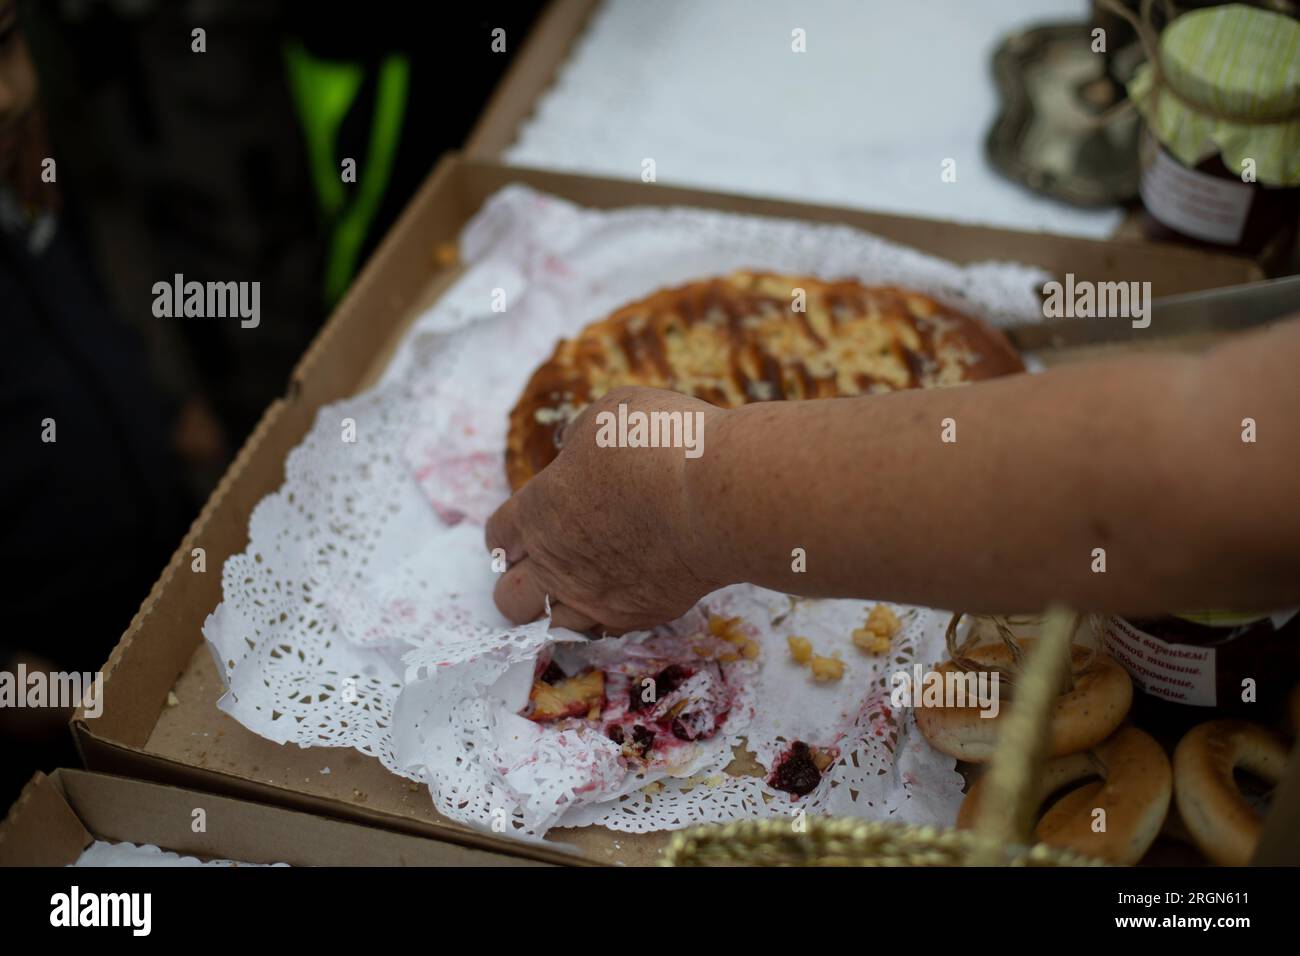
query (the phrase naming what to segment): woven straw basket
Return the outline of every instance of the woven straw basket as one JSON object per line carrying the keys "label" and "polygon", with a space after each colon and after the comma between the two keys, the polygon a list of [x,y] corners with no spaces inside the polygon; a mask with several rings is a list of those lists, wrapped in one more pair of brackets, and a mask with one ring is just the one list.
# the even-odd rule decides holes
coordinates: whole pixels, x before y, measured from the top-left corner
{"label": "woven straw basket", "polygon": [[982,801],[982,811],[974,829],[968,831],[848,818],[806,818],[797,829],[789,819],[746,820],[720,826],[699,826],[674,835],[663,862],[669,866],[757,865],[762,866],[1071,866],[1104,864],[1068,851],[1030,842],[1036,809],[1032,796],[1045,759],[1050,716],[1062,671],[1068,667],[1075,622],[1072,613],[1056,608],[1047,614],[1037,644],[1028,655],[1018,681],[1015,706],[1008,710],[989,773],[990,798]]}

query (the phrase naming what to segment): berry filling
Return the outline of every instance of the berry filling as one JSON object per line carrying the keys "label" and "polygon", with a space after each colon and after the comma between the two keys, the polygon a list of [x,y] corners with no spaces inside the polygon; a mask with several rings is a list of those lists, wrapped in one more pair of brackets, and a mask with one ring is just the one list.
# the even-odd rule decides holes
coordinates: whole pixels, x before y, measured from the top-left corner
{"label": "berry filling", "polygon": [[633,727],[632,732],[632,743],[639,752],[639,756],[644,759],[653,746],[656,736],[654,732],[649,730],[643,726],[638,724]]}
{"label": "berry filling", "polygon": [[550,685],[555,685],[566,679],[567,676],[557,663],[552,660],[537,678],[541,682]]}
{"label": "berry filling", "polygon": [[828,753],[811,747],[803,741],[795,741],[790,748],[779,760],[768,782],[775,788],[801,797],[813,791],[821,781],[822,773],[833,761],[833,757]]}

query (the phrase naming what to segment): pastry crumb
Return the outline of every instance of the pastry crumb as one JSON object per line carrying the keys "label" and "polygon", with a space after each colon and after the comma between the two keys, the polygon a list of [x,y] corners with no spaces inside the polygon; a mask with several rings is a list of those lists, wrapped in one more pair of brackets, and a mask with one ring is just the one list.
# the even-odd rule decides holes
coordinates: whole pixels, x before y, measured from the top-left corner
{"label": "pastry crumb", "polygon": [[901,626],[900,620],[889,607],[883,604],[877,604],[870,611],[864,626],[868,630],[885,637],[891,637],[898,631]]}
{"label": "pastry crumb", "polygon": [[879,635],[864,628],[859,628],[852,631],[852,643],[860,650],[870,654],[877,655],[887,653],[892,643],[889,637]]}
{"label": "pastry crumb", "polygon": [[460,259],[458,243],[454,240],[448,240],[436,244],[433,251],[433,260],[437,266],[445,268],[458,264]]}
{"label": "pastry crumb", "polygon": [[887,653],[890,648],[893,638],[901,626],[901,622],[890,608],[882,604],[876,604],[870,611],[862,628],[855,629],[852,633],[852,639],[854,646],[865,652],[877,655]]}
{"label": "pastry crumb", "polygon": [[845,666],[839,658],[813,655],[811,659],[811,670],[813,679],[820,683],[838,681],[843,677]]}
{"label": "pastry crumb", "polygon": [[738,617],[723,618],[715,615],[710,615],[708,623],[709,633],[713,636],[735,645],[742,645],[749,639],[742,629],[742,620]]}
{"label": "pastry crumb", "polygon": [[787,641],[792,659],[799,664],[806,664],[810,662],[813,656],[811,641],[805,637],[795,636],[788,636]]}

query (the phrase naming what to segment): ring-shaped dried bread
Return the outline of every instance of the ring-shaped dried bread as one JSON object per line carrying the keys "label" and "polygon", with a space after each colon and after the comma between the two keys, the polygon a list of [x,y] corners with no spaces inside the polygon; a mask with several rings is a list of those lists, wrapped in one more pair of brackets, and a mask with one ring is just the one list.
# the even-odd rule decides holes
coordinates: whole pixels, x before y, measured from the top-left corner
{"label": "ring-shaped dried bread", "polygon": [[[1036,824],[1034,840],[1119,865],[1134,865],[1143,857],[1158,835],[1167,815],[1172,795],[1172,772],[1168,758],[1159,743],[1139,729],[1126,725],[1090,752],[1073,754],[1046,761],[1034,795],[1035,811],[1051,796],[1072,784],[1100,776],[1100,782],[1088,782],[1054,801]],[[988,790],[986,772],[971,787],[957,815],[958,829],[973,828]]]}
{"label": "ring-shaped dried bread", "polygon": [[1182,819],[1198,848],[1216,865],[1239,866],[1248,864],[1258,842],[1263,823],[1261,815],[1244,797],[1234,777],[1234,771],[1241,769],[1273,785],[1279,782],[1285,770],[1288,754],[1286,743],[1281,736],[1262,726],[1239,720],[1214,720],[1196,726],[1183,737],[1175,750],[1173,764],[1176,802]]}
{"label": "ring-shaped dried bread", "polygon": [[[1071,648],[1074,669],[1086,668],[1076,675],[1073,688],[1057,696],[1051,719],[1051,728],[1047,756],[1054,757],[1080,752],[1095,746],[1110,736],[1126,717],[1132,702],[1132,679],[1111,656],[1075,645]],[[967,762],[980,763],[988,761],[994,754],[1002,722],[1014,702],[1000,691],[998,713],[993,717],[982,716],[987,710],[982,702],[966,700],[963,707],[947,700],[944,706],[920,706],[915,709],[916,724],[927,741],[937,750]],[[967,652],[967,656],[979,664],[1005,672],[1013,663],[1010,649],[1002,643],[979,646]],[[948,660],[934,669],[946,681],[963,673],[958,665]],[[1019,642],[1026,651],[1033,647],[1038,638],[1024,638]]]}
{"label": "ring-shaped dried bread", "polygon": [[516,491],[558,455],[561,431],[591,402],[620,386],[649,386],[677,391],[726,408],[763,400],[831,398],[976,381],[1023,371],[1023,362],[1001,332],[926,295],[898,287],[869,287],[852,280],[828,282],[811,277],[741,272],[660,291],[621,308],[560,343],[531,378],[510,415],[506,454],[507,478]]}

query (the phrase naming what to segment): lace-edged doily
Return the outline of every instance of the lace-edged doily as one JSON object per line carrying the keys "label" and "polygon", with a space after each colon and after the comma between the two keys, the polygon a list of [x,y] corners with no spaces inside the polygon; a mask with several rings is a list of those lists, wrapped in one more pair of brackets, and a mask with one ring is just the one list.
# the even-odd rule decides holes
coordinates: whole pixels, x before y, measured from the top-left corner
{"label": "lace-edged doily", "polygon": [[[510,628],[491,603],[495,575],[482,543],[482,522],[507,495],[502,459],[508,413],[527,378],[560,337],[654,289],[740,268],[767,269],[908,285],[995,320],[1037,316],[1037,270],[992,262],[962,268],[845,228],[682,209],[589,210],[513,185],[492,198],[462,234],[463,277],[417,322],[375,389],[321,409],[308,436],[287,458],[284,485],[257,505],[250,520],[249,546],[223,567],[223,599],[203,628],[228,690],[217,705],[247,727],[275,742],[358,749],[401,776],[428,784],[437,811],[453,820],[535,838],[555,826],[601,825],[623,831],[644,831],[800,810],[943,823],[953,820],[962,785],[952,763],[919,740],[909,715],[889,708],[889,673],[942,658],[945,614],[899,607],[905,625],[887,656],[870,658],[848,643],[871,604],[858,601],[800,601],[745,585],[713,594],[686,617],[653,633],[594,642],[538,624]],[[619,662],[687,647],[707,625],[704,612],[739,619],[760,649],[757,661],[719,666],[734,700],[717,733],[631,774],[608,737],[572,726],[543,725],[519,718],[541,653],[617,671]],[[724,774],[742,743],[766,769],[796,739],[839,752],[817,789],[797,801],[759,778]],[[812,639],[819,654],[839,653],[848,671],[839,683],[818,686],[789,661],[785,639],[794,632]]]}
{"label": "lace-edged doily", "polygon": [[96,841],[83,851],[80,857],[68,866],[77,867],[241,867],[288,866],[284,863],[266,864],[248,863],[221,859],[203,860],[190,856],[185,856],[148,844],[137,845],[129,842],[113,843],[102,841]]}

